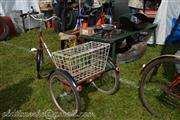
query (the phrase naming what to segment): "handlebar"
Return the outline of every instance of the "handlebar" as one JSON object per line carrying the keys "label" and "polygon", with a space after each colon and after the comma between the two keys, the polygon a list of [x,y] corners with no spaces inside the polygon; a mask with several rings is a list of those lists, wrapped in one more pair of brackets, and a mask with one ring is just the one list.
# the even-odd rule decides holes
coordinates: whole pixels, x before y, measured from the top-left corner
{"label": "handlebar", "polygon": [[29,11],[26,13],[20,15],[20,17],[25,18],[29,15],[35,15],[40,13],[36,11],[35,10],[32,5],[31,7],[31,11]]}
{"label": "handlebar", "polygon": [[29,15],[34,15],[39,14],[39,12],[35,12],[29,13],[30,12],[22,14],[19,16],[23,18],[25,17],[25,18]]}
{"label": "handlebar", "polygon": [[44,18],[38,18],[34,16],[36,15],[31,15],[29,16],[35,20],[40,21],[41,21],[45,22],[55,18],[61,19],[60,18],[56,16],[52,16],[52,17],[46,19]]}
{"label": "handlebar", "polygon": [[52,17],[46,19],[42,18],[40,18],[34,17],[39,14],[39,12],[35,12],[29,13],[30,12],[22,14],[21,13],[20,17],[25,18],[28,16],[29,16],[35,20],[40,21],[44,21],[42,22],[48,21],[55,18],[60,19],[60,18],[56,16],[52,16]]}

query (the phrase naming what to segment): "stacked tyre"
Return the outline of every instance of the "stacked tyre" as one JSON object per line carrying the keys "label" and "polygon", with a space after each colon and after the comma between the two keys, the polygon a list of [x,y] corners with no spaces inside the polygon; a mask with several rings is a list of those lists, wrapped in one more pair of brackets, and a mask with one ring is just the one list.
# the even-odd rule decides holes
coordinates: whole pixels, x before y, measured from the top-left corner
{"label": "stacked tyre", "polygon": [[5,40],[8,36],[10,32],[8,25],[4,19],[2,19],[4,18],[0,16],[0,41]]}

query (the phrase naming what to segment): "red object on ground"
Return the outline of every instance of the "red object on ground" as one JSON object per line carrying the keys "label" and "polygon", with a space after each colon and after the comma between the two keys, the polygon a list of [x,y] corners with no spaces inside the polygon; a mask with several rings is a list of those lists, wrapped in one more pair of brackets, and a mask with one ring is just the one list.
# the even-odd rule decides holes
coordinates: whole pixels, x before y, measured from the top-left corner
{"label": "red object on ground", "polygon": [[14,25],[10,17],[6,16],[2,16],[4,20],[4,22],[5,20],[10,30],[10,34],[11,36],[15,36],[16,34],[15,26]]}
{"label": "red object on ground", "polygon": [[155,10],[145,10],[145,12],[142,10],[140,10],[140,13],[149,14],[149,15],[153,15],[157,14],[157,11]]}
{"label": "red object on ground", "polygon": [[52,20],[52,28],[54,28],[54,20]]}
{"label": "red object on ground", "polygon": [[3,26],[0,21],[0,36],[3,32]]}

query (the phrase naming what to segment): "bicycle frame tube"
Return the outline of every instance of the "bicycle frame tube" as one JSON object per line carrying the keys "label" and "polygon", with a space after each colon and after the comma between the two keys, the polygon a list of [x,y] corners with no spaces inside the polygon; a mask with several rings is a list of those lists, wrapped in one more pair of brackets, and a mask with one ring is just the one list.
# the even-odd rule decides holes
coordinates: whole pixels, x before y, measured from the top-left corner
{"label": "bicycle frame tube", "polygon": [[177,77],[177,78],[170,83],[170,86],[169,84],[165,90],[165,92],[179,99],[180,99],[180,93],[179,92],[175,93],[172,92],[174,88],[177,89],[175,87],[179,85],[180,83],[180,76]]}
{"label": "bicycle frame tube", "polygon": [[51,53],[46,44],[44,40],[42,31],[40,31],[39,38],[39,46],[42,51],[44,47],[44,49],[45,49],[47,53],[50,58],[52,63],[53,63],[53,66],[54,64],[57,69],[58,67],[54,59],[54,58]]}
{"label": "bicycle frame tube", "polygon": [[173,80],[169,86],[170,90],[171,89],[180,83],[180,76],[179,76],[174,80]]}

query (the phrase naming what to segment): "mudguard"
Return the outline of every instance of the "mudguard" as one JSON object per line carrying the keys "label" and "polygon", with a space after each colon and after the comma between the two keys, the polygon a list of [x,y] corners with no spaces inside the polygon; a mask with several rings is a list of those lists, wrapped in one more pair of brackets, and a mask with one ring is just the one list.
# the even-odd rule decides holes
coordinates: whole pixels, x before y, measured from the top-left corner
{"label": "mudguard", "polygon": [[169,57],[176,58],[180,59],[180,56],[174,55],[162,55],[160,56],[155,58],[146,64],[145,67],[144,66],[140,73],[141,75],[143,71],[152,63],[158,59],[162,59],[166,57]]}
{"label": "mudguard", "polygon": [[77,83],[75,79],[70,75],[70,73],[65,70],[57,68],[58,69],[56,69],[52,71],[51,72],[48,77],[48,81],[49,80],[51,75],[55,72],[59,71],[65,74],[66,76],[71,77],[71,81],[67,81],[70,82],[71,82],[73,86],[77,88]]}

